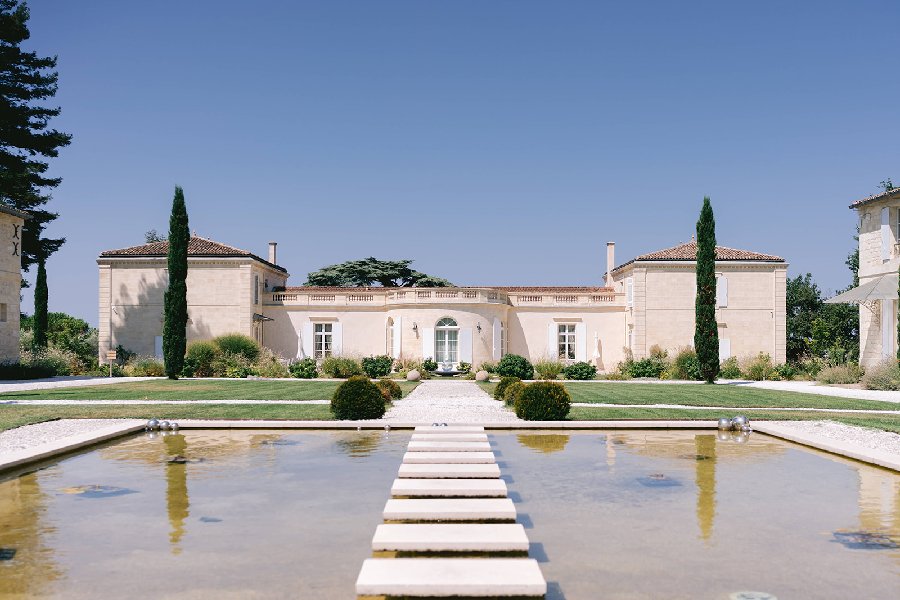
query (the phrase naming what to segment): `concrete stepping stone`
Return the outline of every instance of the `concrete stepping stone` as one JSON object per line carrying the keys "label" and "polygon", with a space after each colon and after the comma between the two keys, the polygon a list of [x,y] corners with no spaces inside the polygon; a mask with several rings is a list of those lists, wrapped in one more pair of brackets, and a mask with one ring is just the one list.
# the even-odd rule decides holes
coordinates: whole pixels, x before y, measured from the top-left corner
{"label": "concrete stepping stone", "polygon": [[407,448],[407,452],[491,452],[491,445],[487,442],[449,441],[410,441]]}
{"label": "concrete stepping stone", "polygon": [[483,442],[487,442],[488,438],[486,434],[482,433],[453,433],[443,434],[421,433],[414,433],[411,437],[411,441],[423,442],[424,441],[452,441]]}
{"label": "concrete stepping stone", "polygon": [[463,433],[484,433],[485,430],[483,426],[443,426],[439,427],[431,426],[421,426],[415,426],[414,433],[436,433],[440,434]]}
{"label": "concrete stepping stone", "polygon": [[453,451],[435,452],[407,451],[403,458],[403,464],[481,464],[496,463],[493,452],[463,452]]}
{"label": "concrete stepping stone", "polygon": [[377,527],[372,543],[372,551],[443,552],[528,552],[529,542],[524,527],[520,524],[384,524]]}
{"label": "concrete stepping stone", "polygon": [[516,510],[512,501],[507,498],[464,498],[460,499],[388,499],[383,512],[384,521],[514,521],[516,517]]}
{"label": "concrete stepping stone", "polygon": [[458,478],[467,479],[477,478],[484,479],[495,479],[500,477],[499,465],[495,464],[404,464],[399,467],[398,478],[439,478],[454,479]]}
{"label": "concrete stepping stone", "polygon": [[415,497],[507,497],[507,487],[505,482],[499,479],[419,479],[399,478],[394,481],[391,491],[392,496]]}
{"label": "concrete stepping stone", "polygon": [[392,559],[366,559],[356,582],[356,594],[361,595],[382,596],[445,597],[542,597],[546,594],[547,586],[535,559],[521,558],[466,559],[460,558],[434,559],[396,558]]}

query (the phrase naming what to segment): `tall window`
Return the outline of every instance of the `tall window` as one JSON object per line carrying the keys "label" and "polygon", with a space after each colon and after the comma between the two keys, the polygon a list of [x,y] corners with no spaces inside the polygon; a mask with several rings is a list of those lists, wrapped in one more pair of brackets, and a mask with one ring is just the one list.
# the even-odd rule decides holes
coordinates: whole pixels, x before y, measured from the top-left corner
{"label": "tall window", "polygon": [[505,323],[501,322],[500,329],[500,353],[501,359],[507,352],[507,345],[506,327]]}
{"label": "tall window", "polygon": [[6,303],[0,303],[0,322],[6,322],[8,318],[7,313],[8,309]]}
{"label": "tall window", "polygon": [[333,324],[329,323],[316,323],[314,326],[314,354],[315,358],[324,358],[332,355]]}
{"label": "tall window", "polygon": [[259,276],[255,274],[254,279],[254,304],[259,304]]}
{"label": "tall window", "polygon": [[388,317],[386,327],[386,350],[385,354],[389,356],[393,356],[394,340],[394,320]]}
{"label": "tall window", "polygon": [[558,327],[558,354],[560,359],[565,360],[575,360],[575,324],[560,324]]}
{"label": "tall window", "polygon": [[456,363],[458,360],[458,334],[459,332],[457,323],[454,319],[447,317],[438,321],[435,330],[435,360],[438,364],[445,363]]}

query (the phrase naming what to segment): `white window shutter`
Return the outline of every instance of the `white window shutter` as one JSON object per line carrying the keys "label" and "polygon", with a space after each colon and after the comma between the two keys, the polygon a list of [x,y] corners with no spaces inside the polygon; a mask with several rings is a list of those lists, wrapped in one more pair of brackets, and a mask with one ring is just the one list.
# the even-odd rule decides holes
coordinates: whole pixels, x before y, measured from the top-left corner
{"label": "white window shutter", "polygon": [[303,324],[301,332],[301,341],[299,358],[303,358],[314,357],[313,346],[313,322]]}
{"label": "white window shutter", "polygon": [[731,357],[730,339],[719,338],[719,358],[720,362],[727,359]]}
{"label": "white window shutter", "polygon": [[558,324],[554,322],[550,322],[548,326],[548,347],[547,354],[548,358],[555,360],[559,358]]}
{"label": "white window shutter", "polygon": [[473,332],[471,328],[461,328],[459,331],[459,347],[458,354],[460,362],[467,362],[471,364],[473,353]]}
{"label": "white window shutter", "polygon": [[163,336],[155,336],[154,345],[155,357],[160,359],[164,357],[163,350]]}
{"label": "white window shutter", "polygon": [[576,361],[587,361],[587,332],[585,323],[577,323],[575,327],[576,339]]}
{"label": "white window shutter", "polygon": [[633,306],[634,302],[634,292],[633,279],[634,278],[630,277],[626,279],[625,284],[626,302],[626,306]]}
{"label": "white window shutter", "polygon": [[881,317],[880,321],[882,337],[882,358],[893,358],[893,341],[896,331],[893,325],[893,301],[884,299],[881,302]]}
{"label": "white window shutter", "polygon": [[889,214],[889,208],[881,208],[881,257],[883,261],[889,260],[891,252],[891,236]]}
{"label": "white window shutter", "polygon": [[402,349],[401,339],[402,337],[402,329],[401,325],[402,321],[402,317],[398,316],[394,318],[394,322],[392,326],[392,358],[397,359],[400,357]]}
{"label": "white window shutter", "polygon": [[502,348],[501,349],[502,326],[501,322],[498,318],[494,318],[493,322],[492,333],[493,338],[492,341],[492,356],[493,360],[500,360],[501,356]]}
{"label": "white window shutter", "polygon": [[435,332],[434,328],[422,328],[422,359],[430,358],[434,359],[435,349],[434,344]]}
{"label": "white window shutter", "polygon": [[332,354],[335,356],[342,356],[342,326],[340,322],[336,322],[332,324]]}
{"label": "white window shutter", "polygon": [[728,307],[728,279],[724,276],[719,276],[716,280],[716,287],[717,307]]}

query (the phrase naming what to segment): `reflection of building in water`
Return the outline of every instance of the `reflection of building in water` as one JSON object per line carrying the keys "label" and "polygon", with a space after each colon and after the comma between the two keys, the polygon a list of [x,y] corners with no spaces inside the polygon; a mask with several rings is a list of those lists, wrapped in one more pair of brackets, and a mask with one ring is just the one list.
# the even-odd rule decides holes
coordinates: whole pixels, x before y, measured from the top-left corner
{"label": "reflection of building in water", "polygon": [[697,519],[701,537],[705,540],[709,540],[712,534],[716,509],[716,456],[717,448],[715,435],[695,435],[696,458],[696,472],[695,479],[698,491],[697,496]]}
{"label": "reflection of building in water", "polygon": [[859,519],[861,529],[866,531],[883,532],[900,540],[900,479],[896,474],[867,466],[860,466],[858,469],[859,487],[858,491]]}
{"label": "reflection of building in water", "polygon": [[384,434],[378,432],[368,431],[357,433],[345,433],[339,437],[335,442],[337,448],[342,452],[353,458],[359,458],[368,456],[378,449],[381,443]]}
{"label": "reflection of building in water", "polygon": [[47,499],[40,487],[36,473],[30,473],[13,479],[0,483],[0,548],[16,551],[11,561],[0,563],[0,594],[4,597],[32,597],[51,593],[50,584],[60,578],[60,568],[56,563],[53,549],[46,544],[48,537],[54,533],[55,528],[45,521]]}
{"label": "reflection of building in water", "polygon": [[560,434],[520,434],[516,436],[521,445],[542,453],[549,454],[564,450],[570,439],[570,435]]}
{"label": "reflection of building in water", "polygon": [[[647,431],[611,434],[614,442],[622,450],[626,449],[642,456],[661,458],[693,459],[697,452],[694,437],[684,432]],[[748,442],[741,444],[728,441],[715,445],[717,458],[731,462],[759,461],[783,454],[786,450],[786,446],[780,442],[764,436],[751,435]]]}
{"label": "reflection of building in water", "polygon": [[[187,485],[187,463],[166,463],[166,494],[167,512],[171,528],[169,536],[173,554],[180,554],[181,550],[179,543],[184,533],[184,522],[189,514],[189,501]],[[184,435],[169,435],[164,438],[165,447],[169,456],[186,456],[187,443]]]}
{"label": "reflection of building in water", "polygon": [[616,454],[615,445],[612,436],[607,435],[605,440],[606,452],[607,466],[611,468],[615,466]]}

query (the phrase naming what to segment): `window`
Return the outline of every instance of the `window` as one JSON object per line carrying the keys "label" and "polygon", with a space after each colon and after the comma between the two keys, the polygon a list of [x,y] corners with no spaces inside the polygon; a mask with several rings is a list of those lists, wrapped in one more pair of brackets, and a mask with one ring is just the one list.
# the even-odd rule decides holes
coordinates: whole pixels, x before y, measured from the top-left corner
{"label": "window", "polygon": [[633,351],[633,326],[629,324],[627,332],[627,348],[629,351]]}
{"label": "window", "polygon": [[439,365],[443,363],[456,363],[458,360],[458,340],[459,332],[457,323],[453,318],[446,317],[438,320],[435,331],[435,360]]}
{"label": "window", "polygon": [[0,303],[0,322],[7,322],[8,317],[7,314],[8,309],[6,303]]}
{"label": "window", "polygon": [[728,307],[728,279],[723,275],[716,275],[716,307]]}
{"label": "window", "polygon": [[259,304],[259,276],[255,274],[254,279],[254,304]]}
{"label": "window", "polygon": [[626,306],[633,306],[633,278],[629,276],[625,281]]}
{"label": "window", "polygon": [[388,318],[386,325],[386,350],[385,354],[388,356],[393,356],[394,342],[394,322],[393,318]]}
{"label": "window", "polygon": [[316,323],[314,326],[314,357],[318,359],[328,357],[332,355],[333,332],[333,325],[330,323]]}
{"label": "window", "polygon": [[575,343],[575,324],[560,324],[558,327],[558,357],[563,360],[574,360],[576,356]]}
{"label": "window", "polygon": [[507,353],[506,346],[507,342],[506,335],[506,324],[501,322],[500,327],[500,353],[501,359]]}

